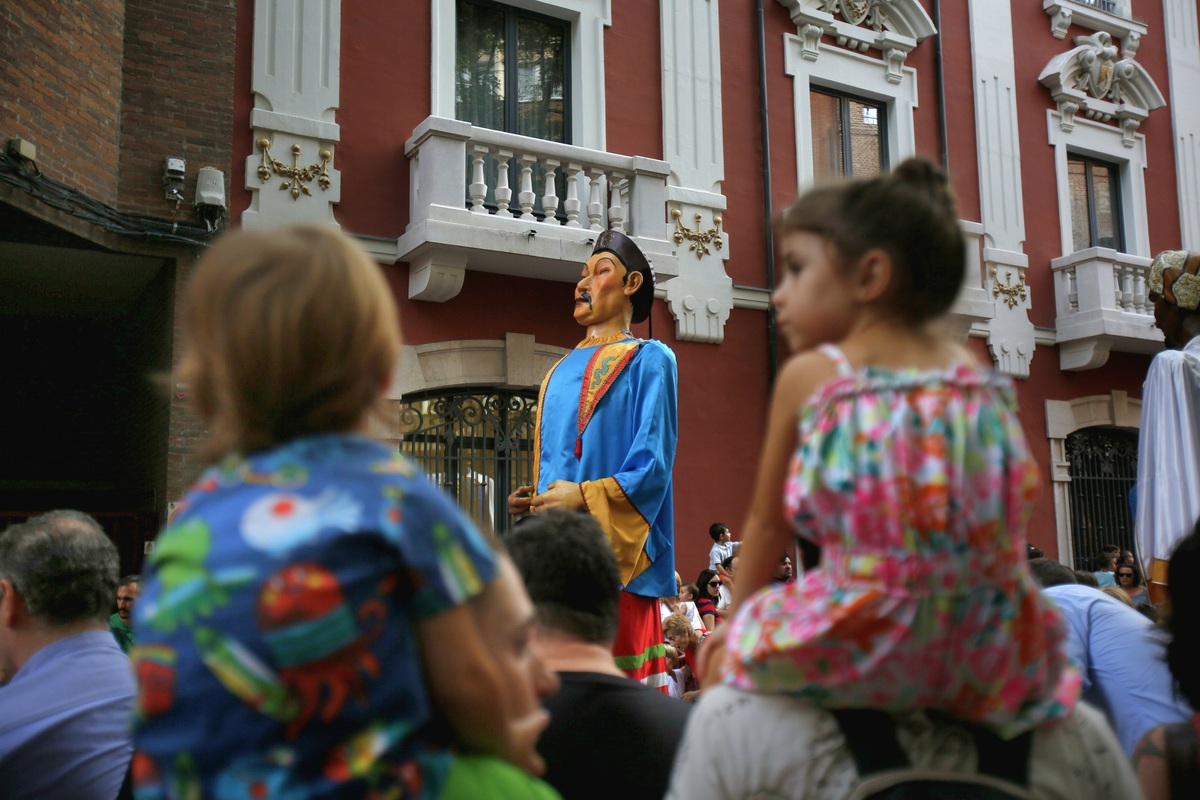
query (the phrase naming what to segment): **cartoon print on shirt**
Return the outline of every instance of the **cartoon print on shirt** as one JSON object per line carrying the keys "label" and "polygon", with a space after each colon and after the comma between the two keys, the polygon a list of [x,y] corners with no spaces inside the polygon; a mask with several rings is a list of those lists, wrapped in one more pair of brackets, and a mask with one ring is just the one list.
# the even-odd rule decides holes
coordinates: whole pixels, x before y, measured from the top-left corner
{"label": "cartoon print on shirt", "polygon": [[257,604],[257,622],[279,671],[279,679],[300,703],[299,713],[288,725],[285,738],[294,739],[319,709],[322,722],[329,723],[340,713],[351,692],[361,703],[366,693],[365,679],[378,677],[380,668],[378,660],[368,647],[381,629],[387,614],[379,598],[367,600],[353,613],[334,574],[319,564],[299,562],[288,566],[271,576],[260,591]]}
{"label": "cartoon print on shirt", "polygon": [[243,539],[252,547],[278,557],[301,545],[315,540],[323,530],[354,530],[360,523],[362,510],[360,504],[344,493],[329,489],[313,499],[290,493],[270,493],[250,504],[241,518],[240,528]]}
{"label": "cartoon print on shirt", "polygon": [[157,630],[170,633],[181,623],[190,626],[196,617],[206,617],[228,602],[231,593],[255,580],[257,571],[249,567],[230,568],[211,572],[203,565],[211,550],[212,535],[209,527],[203,520],[193,519],[175,524],[161,534],[148,561],[157,571],[161,587],[160,591],[147,591],[140,599],[144,621]]}

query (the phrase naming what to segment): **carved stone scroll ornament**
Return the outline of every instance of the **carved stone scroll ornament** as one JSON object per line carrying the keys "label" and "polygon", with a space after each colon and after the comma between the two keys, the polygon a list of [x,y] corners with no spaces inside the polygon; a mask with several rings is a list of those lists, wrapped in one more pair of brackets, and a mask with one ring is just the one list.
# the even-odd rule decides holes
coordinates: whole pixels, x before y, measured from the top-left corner
{"label": "carved stone scroll ornament", "polygon": [[881,10],[879,0],[823,0],[822,10],[831,14],[839,14],[848,22],[854,25],[860,25],[866,22],[868,26],[877,31],[881,30],[883,26],[883,14]]}
{"label": "carved stone scroll ornament", "polygon": [[1072,130],[1076,113],[1103,123],[1115,121],[1120,125],[1125,146],[1133,146],[1135,131],[1149,113],[1165,105],[1165,100],[1145,68],[1128,56],[1118,59],[1119,52],[1109,32],[1101,31],[1091,35],[1074,37],[1074,48],[1051,59],[1041,73],[1038,80],[1049,89],[1062,117],[1061,126],[1066,131]]}

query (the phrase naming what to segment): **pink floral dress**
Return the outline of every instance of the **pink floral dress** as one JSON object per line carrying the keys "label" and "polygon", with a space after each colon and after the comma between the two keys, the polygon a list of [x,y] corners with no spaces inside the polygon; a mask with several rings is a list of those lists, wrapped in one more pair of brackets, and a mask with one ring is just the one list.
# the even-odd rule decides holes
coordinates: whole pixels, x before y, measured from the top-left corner
{"label": "pink floral dress", "polygon": [[1080,676],[1068,663],[1063,646],[1065,627],[1057,611],[1039,595],[1025,562],[1025,529],[1040,480],[1016,415],[1012,385],[1005,377],[966,364],[933,371],[852,370],[838,347],[822,348],[838,367],[839,376],[821,387],[799,413],[797,448],[785,489],[785,503],[799,533],[822,547],[821,564],[796,583],[769,587],[752,597],[731,623],[732,685],[749,690],[797,694],[820,706],[904,711],[934,709],[994,728],[1009,737],[1068,713],[1078,697]]}

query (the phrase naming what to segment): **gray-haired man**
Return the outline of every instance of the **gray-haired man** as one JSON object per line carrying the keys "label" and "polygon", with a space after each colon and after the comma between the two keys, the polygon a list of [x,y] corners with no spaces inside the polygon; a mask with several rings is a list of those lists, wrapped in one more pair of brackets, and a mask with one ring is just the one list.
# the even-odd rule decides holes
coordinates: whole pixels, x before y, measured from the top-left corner
{"label": "gray-haired man", "polygon": [[120,650],[108,627],[108,610],[117,587],[119,566],[116,548],[93,518],[79,512],[56,510],[0,532],[0,685],[0,746],[0,790],[6,799],[68,797],[80,800],[113,800],[120,787],[132,755],[128,730],[135,685],[128,659]]}

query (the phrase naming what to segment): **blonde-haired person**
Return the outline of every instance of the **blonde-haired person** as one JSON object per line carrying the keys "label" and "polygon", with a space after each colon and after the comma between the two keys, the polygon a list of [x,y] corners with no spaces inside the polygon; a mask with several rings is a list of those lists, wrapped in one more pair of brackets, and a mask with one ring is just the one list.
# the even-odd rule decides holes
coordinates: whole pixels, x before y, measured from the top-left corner
{"label": "blonde-haired person", "polygon": [[1100,587],[1100,591],[1116,599],[1126,605],[1132,608],[1134,605],[1128,593],[1123,588],[1113,586]]}
{"label": "blonde-haired person", "polygon": [[139,642],[133,656],[140,684],[135,732],[135,788],[147,792],[169,788],[189,796],[224,796],[258,784],[311,797],[360,797],[366,794],[437,797],[453,764],[449,753],[424,747],[417,734],[437,706],[465,748],[502,757],[533,773],[541,768],[533,745],[546,720],[543,711],[518,717],[507,709],[505,683],[466,604],[496,578],[494,549],[448,499],[409,463],[364,435],[371,414],[381,406],[402,346],[397,310],[379,268],[350,238],[326,225],[297,225],[224,235],[201,259],[187,289],[183,323],[185,349],[179,374],[208,433],[203,453],[212,466],[199,478],[149,558],[136,614]]}
{"label": "blonde-haired person", "polygon": [[676,613],[663,618],[664,639],[678,651],[683,661],[680,671],[683,682],[681,698],[691,703],[698,698],[700,685],[696,665],[697,650],[703,638],[685,614]]}

